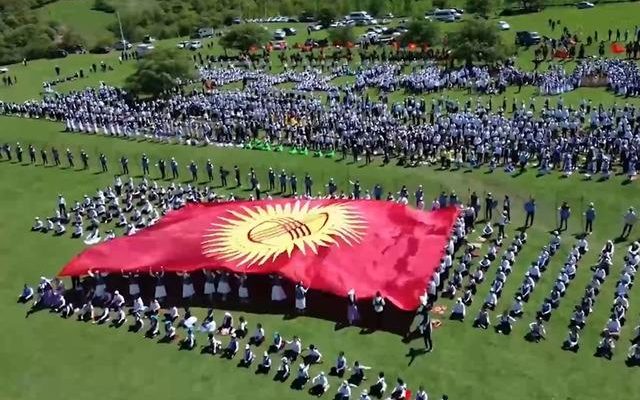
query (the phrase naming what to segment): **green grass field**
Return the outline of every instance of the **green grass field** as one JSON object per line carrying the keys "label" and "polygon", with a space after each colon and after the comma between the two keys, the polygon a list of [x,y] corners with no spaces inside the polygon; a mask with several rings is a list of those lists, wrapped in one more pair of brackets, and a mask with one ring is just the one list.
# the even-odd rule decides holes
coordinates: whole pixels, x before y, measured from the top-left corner
{"label": "green grass field", "polygon": [[[529,263],[534,260],[556,223],[555,208],[564,200],[574,208],[568,231],[563,234],[563,245],[525,307],[525,317],[516,323],[510,337],[472,328],[471,323],[489,289],[489,282],[481,284],[465,323],[446,322],[434,334],[436,351],[410,359],[411,349],[421,348],[420,340],[405,345],[398,336],[387,333],[361,335],[356,327],[335,331],[333,322],[306,317],[285,321],[281,315],[246,315],[251,328],[262,321],[269,337],[277,329],[287,338],[299,334],[305,345],[316,343],[327,359],[321,369],[328,371],[339,351],[344,349],[350,363],[357,359],[373,368],[369,376],[384,370],[389,383],[401,375],[413,390],[423,383],[433,399],[446,392],[451,399],[486,400],[570,400],[634,399],[639,391],[638,368],[628,368],[624,363],[633,328],[640,323],[640,290],[631,290],[629,315],[612,362],[593,357],[600,331],[607,321],[616,278],[628,243],[617,244],[612,277],[605,282],[581,339],[581,350],[576,354],[561,351],[573,305],[578,302],[591,275],[589,269],[605,241],[619,235],[624,210],[631,205],[640,207],[638,183],[623,185],[623,176],[607,182],[583,182],[578,173],[566,180],[555,174],[537,178],[533,169],[515,178],[500,171],[444,172],[429,167],[407,168],[380,165],[380,159],[369,167],[342,161],[236,149],[200,148],[62,133],[60,125],[44,121],[1,117],[2,143],[20,143],[24,146],[70,148],[77,155],[82,148],[90,154],[91,171],[0,162],[0,298],[0,314],[7,329],[0,339],[0,399],[87,398],[117,399],[141,397],[161,399],[213,397],[223,399],[302,399],[309,395],[237,367],[236,362],[178,350],[175,345],[160,345],[137,334],[65,320],[43,311],[24,319],[26,308],[14,302],[24,282],[35,283],[41,275],[52,276],[85,245],[77,241],[28,232],[34,216],[51,216],[59,192],[70,202],[112,182],[112,174],[99,174],[97,155],[102,151],[109,157],[111,170],[118,171],[117,158],[128,155],[133,176],[140,173],[139,158],[145,152],[154,160],[175,156],[183,169],[193,159],[203,168],[206,158],[229,169],[236,163],[244,173],[253,166],[264,183],[268,167],[290,171],[300,176],[309,171],[317,186],[333,176],[341,190],[349,190],[348,181],[358,178],[365,189],[381,183],[385,191],[396,191],[405,183],[411,192],[419,183],[425,187],[427,205],[440,191],[455,191],[466,201],[471,190],[482,196],[491,191],[497,200],[507,193],[512,199],[513,224],[507,229],[510,239],[524,220],[522,205],[532,195],[538,204],[535,226],[529,230],[529,241],[520,254],[492,321],[509,305]],[[40,60],[8,67],[19,83],[12,87],[0,86],[0,101],[18,101],[39,97],[43,81],[54,79],[54,66],[59,65],[65,75],[103,60],[113,66],[115,70],[57,86],[61,92],[97,85],[100,81],[119,86],[135,68],[135,62],[118,63],[116,53],[105,55],[75,55],[59,60]],[[524,340],[527,327],[550,289],[576,235],[581,232],[580,212],[593,201],[598,213],[594,234],[589,239],[591,250],[580,263],[579,271],[547,326],[548,340],[534,345]],[[590,32],[597,25],[602,33],[609,27],[633,30],[639,3],[628,3],[581,11],[570,8],[551,8],[539,14],[507,18],[513,30],[505,34],[512,39],[514,30],[529,29],[548,35],[547,19],[553,17],[573,28]],[[86,34],[96,37],[108,21],[101,16],[90,22],[85,18],[92,3],[66,0],[46,7],[47,12],[86,28]],[[599,89],[582,89],[563,96],[566,104],[575,104],[583,98],[607,104],[628,102]],[[524,88],[521,94],[509,89],[506,98],[526,99],[537,96],[532,88]],[[467,93],[456,91],[445,94],[451,98],[466,101]],[[520,54],[519,62],[529,68],[531,52]],[[161,42],[158,46],[174,46],[179,38]],[[337,388],[338,380],[332,379],[329,399]],[[496,272],[493,264],[487,276],[490,282]],[[306,36],[303,26],[294,41]],[[640,239],[640,231],[634,231],[631,239]],[[195,314],[202,319],[205,310],[198,309]],[[311,369],[312,376],[321,370],[317,365]],[[450,308],[450,301],[437,302]],[[160,175],[152,167],[152,178]],[[342,318],[347,307],[336,314]],[[392,99],[401,100],[399,92]]]}

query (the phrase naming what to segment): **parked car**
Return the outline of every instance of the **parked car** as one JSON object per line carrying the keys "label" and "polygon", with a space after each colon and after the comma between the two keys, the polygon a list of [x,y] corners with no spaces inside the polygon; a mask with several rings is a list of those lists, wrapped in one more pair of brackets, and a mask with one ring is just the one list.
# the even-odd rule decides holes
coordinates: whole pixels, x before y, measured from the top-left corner
{"label": "parked car", "polygon": [[97,54],[107,54],[111,51],[111,47],[107,46],[97,46],[90,49],[90,53]]}
{"label": "parked car", "polygon": [[296,29],[288,27],[286,27],[281,29],[285,34],[287,36],[295,36],[297,33]]}
{"label": "parked car", "polygon": [[282,30],[276,30],[273,35],[273,39],[276,40],[284,40],[286,37],[286,33]]}
{"label": "parked car", "polygon": [[299,18],[299,22],[307,23],[314,22],[315,22],[315,18],[311,15],[304,15]]}
{"label": "parked car", "polygon": [[323,28],[322,24],[313,24],[315,25],[310,25],[309,27],[311,31],[318,31],[322,29],[324,29]]}
{"label": "parked car", "polygon": [[232,24],[240,24],[242,23],[242,19],[239,17],[235,17],[234,19],[233,17]]}
{"label": "parked car", "polygon": [[501,30],[508,30],[511,28],[509,24],[505,21],[501,20],[497,22],[498,29]]}
{"label": "parked car", "polygon": [[287,48],[287,42],[283,40],[279,40],[281,41],[273,41],[270,43],[273,50],[286,50]]}
{"label": "parked car", "polygon": [[66,50],[62,49],[53,49],[47,52],[47,58],[53,59],[56,58],[64,58],[68,56],[68,52]]}
{"label": "parked car", "polygon": [[195,40],[197,41],[193,41],[189,42],[188,47],[191,50],[195,50],[199,49],[203,47],[202,43],[203,42]]}
{"label": "parked car", "polygon": [[184,49],[188,47],[189,43],[189,41],[182,41],[178,43],[176,47],[180,49]]}
{"label": "parked car", "polygon": [[195,33],[194,38],[208,38],[213,37],[215,32],[213,28],[211,27],[200,27]]}
{"label": "parked car", "polygon": [[143,43],[148,44],[150,44],[156,41],[156,39],[149,35],[145,35],[143,39]]}
{"label": "parked car", "polygon": [[431,19],[436,21],[445,22],[455,22],[457,13],[449,9],[437,9],[430,12],[425,15],[426,19]]}
{"label": "parked car", "polygon": [[578,3],[577,2],[576,7],[579,9],[585,9],[594,8],[595,6],[595,4],[590,2],[584,1],[582,1]]}
{"label": "parked car", "polygon": [[128,50],[132,48],[133,47],[131,43],[125,40],[120,40],[114,44],[114,49],[118,51]]}
{"label": "parked car", "polygon": [[0,74],[8,73],[9,71],[10,70],[6,67],[1,67],[0,70]]}
{"label": "parked car", "polygon": [[524,31],[516,32],[515,44],[522,46],[529,46],[538,44],[541,42],[542,38],[538,32]]}
{"label": "parked car", "polygon": [[154,45],[145,43],[140,43],[136,48],[136,52],[138,57],[143,57],[150,53],[155,49]]}

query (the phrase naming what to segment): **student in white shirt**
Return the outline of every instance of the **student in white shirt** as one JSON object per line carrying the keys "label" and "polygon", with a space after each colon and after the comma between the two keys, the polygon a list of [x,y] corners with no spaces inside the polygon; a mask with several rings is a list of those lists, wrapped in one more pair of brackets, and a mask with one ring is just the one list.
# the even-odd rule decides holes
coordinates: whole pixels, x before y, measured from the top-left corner
{"label": "student in white shirt", "polygon": [[385,379],[384,372],[380,372],[377,379],[375,384],[371,386],[370,392],[371,395],[380,398],[383,396],[386,391],[387,387],[387,384]]}
{"label": "student in white shirt", "polygon": [[487,308],[483,306],[479,312],[476,318],[475,318],[473,326],[478,327],[483,329],[487,329],[491,325],[490,320],[490,319]]}
{"label": "student in white shirt", "polygon": [[615,318],[610,318],[612,319],[609,319],[606,326],[603,330],[603,334],[615,338],[619,338],[621,328],[621,324],[619,320]]}
{"label": "student in white shirt", "polygon": [[264,342],[265,338],[265,332],[263,328],[261,323],[258,323],[256,329],[255,333],[251,336],[250,340],[250,344],[252,344],[256,346],[259,346]]}
{"label": "student in white shirt", "polygon": [[331,374],[337,376],[341,377],[345,375],[344,374],[348,366],[347,364],[347,360],[343,351],[340,351],[334,367],[332,367]]}
{"label": "student in white shirt", "polygon": [[263,354],[262,362],[258,365],[256,373],[259,374],[267,374],[270,370],[272,363],[272,362],[267,351],[266,350]]}
{"label": "student in white shirt", "polygon": [[313,378],[312,382],[312,386],[309,391],[311,395],[318,396],[322,396],[330,387],[329,382],[324,372],[320,372],[318,375]]}
{"label": "student in white shirt", "polygon": [[500,317],[499,322],[497,328],[496,328],[498,333],[502,333],[506,335],[509,335],[512,330],[512,324],[517,320],[511,316],[508,311],[504,311]]}
{"label": "student in white shirt", "polygon": [[299,337],[295,336],[291,339],[293,340],[285,342],[289,345],[289,347],[285,352],[285,356],[292,361],[296,360],[300,354],[302,350],[302,343]]}
{"label": "student in white shirt", "polygon": [[396,400],[402,400],[406,399],[406,396],[407,386],[402,379],[398,378],[397,383],[394,389],[391,394],[390,398]]}
{"label": "student in white shirt", "polygon": [[351,383],[357,385],[366,380],[365,371],[372,368],[361,364],[360,362],[356,360],[352,368],[350,368],[352,374],[348,381]]}
{"label": "student in white shirt", "polygon": [[546,330],[543,324],[543,320],[539,317],[537,320],[529,324],[530,333],[529,331],[528,336],[532,341],[538,342],[543,339],[546,339]]}
{"label": "student in white shirt", "polygon": [[579,332],[578,328],[574,326],[570,330],[566,339],[563,343],[562,349],[572,351],[577,352],[579,348],[579,341],[580,339]]}
{"label": "student in white shirt", "polygon": [[290,374],[290,370],[289,359],[286,357],[282,357],[280,366],[279,366],[275,379],[280,381],[283,382],[288,378]]}
{"label": "student in white shirt", "polygon": [[346,380],[344,381],[343,381],[338,390],[336,397],[337,400],[349,400],[351,395],[351,388],[348,382]]}
{"label": "student in white shirt", "polygon": [[415,400],[428,400],[428,396],[422,385],[421,386],[420,384],[419,389],[415,394]]}
{"label": "student in white shirt", "polygon": [[322,354],[317,348],[314,344],[310,344],[308,349],[308,353],[304,358],[306,364],[314,364],[321,363],[322,361]]}
{"label": "student in white shirt", "polygon": [[458,298],[452,310],[452,312],[449,319],[454,320],[463,321],[466,315],[466,307],[461,298]]}
{"label": "student in white shirt", "polygon": [[613,351],[615,348],[615,340],[611,337],[607,335],[600,342],[596,350],[596,355],[609,359],[611,359],[613,355]]}

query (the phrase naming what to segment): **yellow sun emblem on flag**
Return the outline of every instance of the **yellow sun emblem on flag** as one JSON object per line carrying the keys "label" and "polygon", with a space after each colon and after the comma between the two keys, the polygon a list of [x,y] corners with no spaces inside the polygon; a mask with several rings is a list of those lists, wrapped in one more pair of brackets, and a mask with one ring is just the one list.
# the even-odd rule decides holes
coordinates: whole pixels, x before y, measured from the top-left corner
{"label": "yellow sun emblem on flag", "polygon": [[296,248],[305,255],[308,249],[317,255],[319,247],[338,246],[342,242],[351,245],[359,242],[364,235],[366,224],[358,210],[347,202],[315,206],[311,206],[309,201],[305,202],[296,201],[295,203],[278,204],[262,206],[244,206],[239,210],[229,210],[230,217],[218,217],[222,221],[213,223],[203,242],[203,252],[208,257],[220,257],[227,261],[237,261],[239,266],[261,265],[270,260],[274,260],[285,252],[289,257]]}

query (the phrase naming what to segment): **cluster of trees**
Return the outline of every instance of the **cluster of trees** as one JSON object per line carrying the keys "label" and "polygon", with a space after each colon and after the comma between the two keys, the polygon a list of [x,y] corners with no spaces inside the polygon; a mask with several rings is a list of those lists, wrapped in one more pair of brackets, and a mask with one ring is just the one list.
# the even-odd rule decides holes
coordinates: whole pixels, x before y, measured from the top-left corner
{"label": "cluster of trees", "polygon": [[139,61],[136,66],[136,70],[132,75],[128,76],[125,82],[125,89],[137,96],[159,96],[170,91],[176,87],[190,83],[195,77],[194,70],[188,59],[186,58],[175,49],[157,49]]}
{"label": "cluster of trees", "polygon": [[51,0],[0,0],[0,65],[18,62],[25,58],[30,59],[54,56],[61,50],[72,51],[85,45],[84,39],[70,28],[54,21],[44,21],[38,14],[36,8],[53,1]]}

